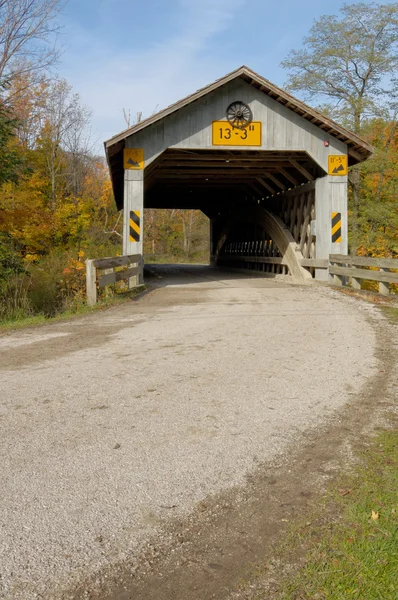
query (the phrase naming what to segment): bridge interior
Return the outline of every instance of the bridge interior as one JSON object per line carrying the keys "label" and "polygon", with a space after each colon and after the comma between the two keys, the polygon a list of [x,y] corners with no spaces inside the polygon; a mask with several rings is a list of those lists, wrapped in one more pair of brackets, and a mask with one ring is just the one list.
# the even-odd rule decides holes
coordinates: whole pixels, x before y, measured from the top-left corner
{"label": "bridge interior", "polygon": [[292,152],[248,150],[184,150],[168,149],[145,169],[145,186],[144,207],[149,208],[169,208],[200,209],[210,218],[233,211],[243,205],[254,204],[266,201],[266,205],[274,208],[278,203],[277,196],[290,189],[295,188],[324,175],[324,171],[304,152]]}
{"label": "bridge interior", "polygon": [[[170,209],[199,209],[210,218],[211,226],[211,264],[219,266],[243,268],[273,274],[290,275],[289,265],[282,259],[283,248],[275,242],[275,237],[259,214],[259,208],[264,208],[279,218],[291,237],[299,246],[303,257],[310,259],[315,256],[315,239],[311,234],[311,221],[315,216],[315,180],[325,175],[323,170],[305,151],[282,151],[211,149],[167,149],[145,169],[144,186],[144,208]],[[227,222],[229,231],[224,231]]]}

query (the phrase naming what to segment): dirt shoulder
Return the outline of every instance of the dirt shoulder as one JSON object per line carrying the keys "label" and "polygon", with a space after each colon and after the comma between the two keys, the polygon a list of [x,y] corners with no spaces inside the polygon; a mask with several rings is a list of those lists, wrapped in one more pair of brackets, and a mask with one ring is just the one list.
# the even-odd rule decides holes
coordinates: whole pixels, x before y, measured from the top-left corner
{"label": "dirt shoulder", "polygon": [[295,522],[305,520],[319,503],[325,490],[342,470],[349,469],[356,451],[367,445],[373,432],[389,423],[387,414],[396,409],[396,399],[397,330],[385,318],[369,316],[377,336],[378,371],[369,381],[360,394],[354,395],[341,413],[328,426],[301,437],[295,449],[271,467],[264,464],[247,481],[246,485],[201,502],[187,520],[175,520],[148,544],[137,561],[131,564],[121,564],[99,574],[95,583],[87,581],[83,586],[70,592],[69,598],[77,599],[87,597],[93,600],[170,600],[251,599],[275,596],[282,576],[300,562],[301,556],[286,556],[286,563],[275,558],[276,550],[285,544]]}

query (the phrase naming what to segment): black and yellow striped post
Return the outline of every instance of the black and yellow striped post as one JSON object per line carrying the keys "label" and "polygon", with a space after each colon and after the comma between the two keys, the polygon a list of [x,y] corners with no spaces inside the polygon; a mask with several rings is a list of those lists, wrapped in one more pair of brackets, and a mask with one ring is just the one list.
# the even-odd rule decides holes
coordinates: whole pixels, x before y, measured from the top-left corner
{"label": "black and yellow striped post", "polygon": [[342,242],[342,222],[341,213],[339,212],[332,212],[331,215],[332,216],[331,221],[331,239],[332,243],[338,243]]}
{"label": "black and yellow striped post", "polygon": [[141,237],[141,225],[140,221],[141,221],[140,217],[141,213],[140,211],[130,211],[129,228],[129,236],[130,242],[139,242]]}

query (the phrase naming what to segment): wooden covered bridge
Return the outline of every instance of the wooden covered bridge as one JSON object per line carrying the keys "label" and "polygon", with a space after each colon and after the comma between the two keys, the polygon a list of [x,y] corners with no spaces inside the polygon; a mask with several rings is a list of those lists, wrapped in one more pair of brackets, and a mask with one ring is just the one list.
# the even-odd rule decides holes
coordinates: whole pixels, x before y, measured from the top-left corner
{"label": "wooden covered bridge", "polygon": [[[303,103],[244,66],[108,140],[105,146],[117,207],[124,210],[123,251],[125,255],[143,255],[144,208],[166,208],[201,209],[211,220],[211,264],[293,276],[297,279],[327,279],[326,263],[330,254],[347,254],[347,169],[371,156],[372,147],[362,139]],[[141,261],[139,280],[143,282]]]}

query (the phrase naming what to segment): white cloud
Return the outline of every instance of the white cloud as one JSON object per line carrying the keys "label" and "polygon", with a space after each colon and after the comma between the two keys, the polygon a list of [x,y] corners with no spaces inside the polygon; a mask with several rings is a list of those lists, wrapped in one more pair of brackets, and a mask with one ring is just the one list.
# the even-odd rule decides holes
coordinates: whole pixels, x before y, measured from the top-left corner
{"label": "white cloud", "polygon": [[[174,24],[174,34],[139,51],[136,47],[127,45],[123,37],[115,50],[115,44],[88,31],[73,28],[71,45],[67,57],[70,67],[66,62],[64,70],[65,76],[93,112],[93,129],[100,143],[126,127],[121,109],[130,109],[132,115],[141,110],[145,117],[175,101],[225,73],[224,69],[228,70],[240,66],[234,62],[224,64],[214,56],[208,56],[208,46],[213,38],[228,28],[235,14],[246,5],[247,0],[179,0],[178,22]],[[71,23],[67,28],[72,32]]]}

